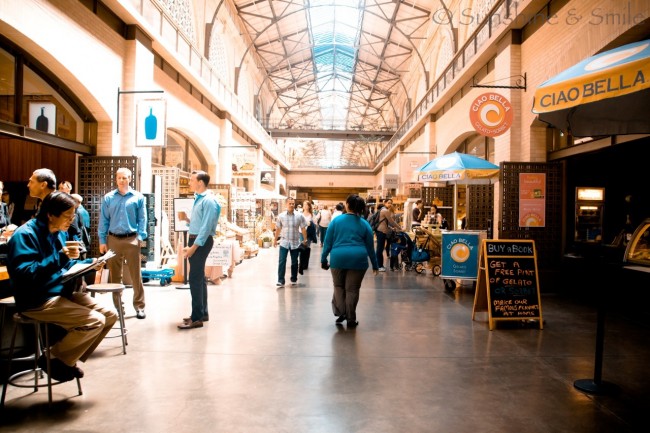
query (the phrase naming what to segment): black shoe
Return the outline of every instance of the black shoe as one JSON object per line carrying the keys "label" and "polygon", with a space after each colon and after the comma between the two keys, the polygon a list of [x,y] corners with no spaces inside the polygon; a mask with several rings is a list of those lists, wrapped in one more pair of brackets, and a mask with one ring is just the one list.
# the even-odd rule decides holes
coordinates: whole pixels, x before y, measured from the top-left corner
{"label": "black shoe", "polygon": [[338,324],[342,324],[342,322],[346,320],[346,316],[344,313],[337,318],[335,323]]}
{"label": "black shoe", "polygon": [[358,326],[359,324],[359,322],[357,321],[349,321],[348,319],[347,323],[347,327],[350,328],[354,328]]}
{"label": "black shoe", "polygon": [[[77,377],[81,378],[84,374],[82,370],[76,367],[70,367],[57,358],[51,358],[50,363],[50,374],[51,378],[59,382],[65,382],[70,381]],[[47,373],[47,359],[45,355],[38,358],[38,365],[42,371]]]}
{"label": "black shoe", "polygon": [[299,268],[298,273],[301,275],[303,275],[303,269],[301,268]]}
{"label": "black shoe", "polygon": [[136,317],[139,319],[145,319],[146,317],[146,315],[144,309],[138,309],[136,312]]}

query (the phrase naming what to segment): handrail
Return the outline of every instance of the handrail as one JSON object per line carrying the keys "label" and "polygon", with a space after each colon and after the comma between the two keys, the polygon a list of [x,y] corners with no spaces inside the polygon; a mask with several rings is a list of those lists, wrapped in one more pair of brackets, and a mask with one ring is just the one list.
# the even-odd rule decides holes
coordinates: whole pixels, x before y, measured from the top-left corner
{"label": "handrail", "polygon": [[[202,82],[215,98],[226,107],[228,112],[247,133],[251,132],[252,139],[262,144],[263,148],[277,160],[287,167],[288,163],[285,156],[268,133],[241,101],[237,94],[225,83],[194,44],[176,24],[173,19],[155,0],[129,0],[136,11],[148,25],[147,28],[162,41],[166,41],[169,48],[178,55],[180,60],[186,64],[188,70],[194,72],[197,79]],[[147,8],[145,14],[145,4]]]}

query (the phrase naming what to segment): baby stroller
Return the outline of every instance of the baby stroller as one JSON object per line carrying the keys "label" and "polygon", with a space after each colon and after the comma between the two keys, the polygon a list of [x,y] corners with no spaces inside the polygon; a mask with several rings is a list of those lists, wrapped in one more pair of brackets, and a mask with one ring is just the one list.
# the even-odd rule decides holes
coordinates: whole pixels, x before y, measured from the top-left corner
{"label": "baby stroller", "polygon": [[409,235],[404,232],[397,232],[391,237],[390,256],[390,267],[392,271],[395,271],[403,269],[409,271],[414,269],[414,265],[411,259],[411,255],[414,248],[414,244]]}
{"label": "baby stroller", "polygon": [[412,258],[416,272],[423,273],[426,269],[426,262],[430,262],[433,276],[439,276],[441,273],[441,237],[429,230],[423,227],[417,227],[415,230],[415,243]]}

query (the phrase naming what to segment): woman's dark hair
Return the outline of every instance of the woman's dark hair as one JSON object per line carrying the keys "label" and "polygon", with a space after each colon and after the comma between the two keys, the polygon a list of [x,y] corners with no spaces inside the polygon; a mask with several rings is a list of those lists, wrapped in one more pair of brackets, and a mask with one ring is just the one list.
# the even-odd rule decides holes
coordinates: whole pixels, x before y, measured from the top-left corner
{"label": "woman's dark hair", "polygon": [[77,203],[75,199],[68,194],[63,192],[56,191],[47,195],[43,201],[36,217],[39,221],[48,223],[48,215],[59,216],[63,213],[71,208],[76,207]]}
{"label": "woman's dark hair", "polygon": [[342,211],[344,210],[344,206],[343,203],[339,202],[341,203],[336,204],[335,209],[338,211]]}
{"label": "woman's dark hair", "polygon": [[352,194],[347,197],[346,202],[349,210],[353,213],[357,215],[362,215],[365,211],[365,200],[356,194]]}

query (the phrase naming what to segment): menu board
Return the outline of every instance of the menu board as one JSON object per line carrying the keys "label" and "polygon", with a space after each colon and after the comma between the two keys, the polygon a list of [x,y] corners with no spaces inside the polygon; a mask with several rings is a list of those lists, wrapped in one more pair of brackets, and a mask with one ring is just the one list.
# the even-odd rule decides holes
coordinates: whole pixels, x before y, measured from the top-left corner
{"label": "menu board", "polygon": [[500,320],[519,320],[532,319],[539,320],[540,329],[543,329],[542,312],[539,291],[539,283],[535,245],[533,240],[484,240],[482,246],[479,259],[479,274],[472,318],[473,320],[477,311],[488,311],[490,330],[494,329],[495,321]]}

